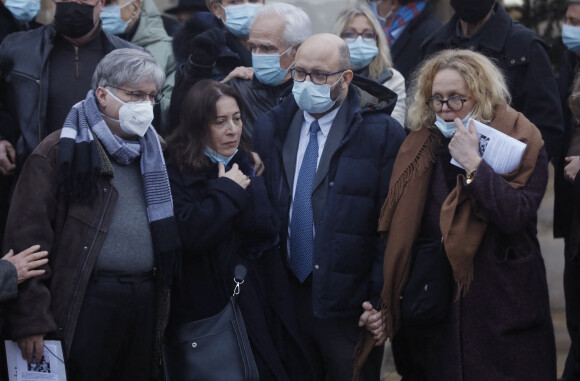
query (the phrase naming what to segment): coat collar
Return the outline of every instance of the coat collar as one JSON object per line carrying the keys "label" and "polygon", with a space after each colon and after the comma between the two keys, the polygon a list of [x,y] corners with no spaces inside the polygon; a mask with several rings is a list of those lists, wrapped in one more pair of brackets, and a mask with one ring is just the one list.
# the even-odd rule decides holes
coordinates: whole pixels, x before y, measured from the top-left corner
{"label": "coat collar", "polygon": [[[482,35],[479,39],[478,44],[481,48],[488,49],[495,52],[501,52],[505,46],[512,24],[512,20],[502,6],[496,3],[494,7],[494,12],[491,17],[482,27],[477,33]],[[459,21],[459,17],[455,14],[442,28],[437,34],[432,43],[433,45],[446,47],[461,46],[456,31],[457,25]]]}

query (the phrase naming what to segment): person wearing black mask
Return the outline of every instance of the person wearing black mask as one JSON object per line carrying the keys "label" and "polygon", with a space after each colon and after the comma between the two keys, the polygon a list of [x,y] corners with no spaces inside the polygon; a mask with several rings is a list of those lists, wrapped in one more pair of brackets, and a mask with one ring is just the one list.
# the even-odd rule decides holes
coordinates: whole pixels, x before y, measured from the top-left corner
{"label": "person wearing black mask", "polygon": [[[102,31],[99,15],[103,9],[105,0],[88,0],[66,1],[57,0],[54,23],[27,32],[8,35],[0,44],[0,122],[0,192],[8,195],[14,175],[18,172],[25,159],[48,134],[61,128],[69,111],[73,105],[84,99],[90,88],[91,80],[96,65],[107,53],[118,48],[139,48],[121,39]],[[0,201],[5,206],[8,197],[4,195]],[[4,222],[5,218],[0,209],[0,221]],[[0,225],[0,237],[3,237],[3,229]]]}
{"label": "person wearing black mask", "polygon": [[91,79],[97,63],[109,52],[118,48],[139,48],[121,39],[102,31],[99,15],[103,9],[105,0],[79,0],[77,1],[56,1],[56,13],[53,23],[28,32],[9,35],[0,46],[0,86],[3,90],[0,94],[0,113],[12,123],[5,123],[0,130],[0,174],[5,175],[14,174],[25,159],[40,142],[45,137],[50,133],[61,128],[72,105],[83,99],[90,88]]}
{"label": "person wearing black mask", "polygon": [[561,148],[561,137],[563,133],[563,118],[557,85],[552,71],[547,52],[550,47],[532,31],[526,28],[518,22],[511,19],[501,4],[493,0],[450,0],[456,14],[445,25],[423,44],[422,49],[424,57],[447,48],[463,48],[477,51],[494,60],[505,76],[512,99],[511,106],[517,111],[521,112],[537,126],[541,132],[550,159],[558,156]]}

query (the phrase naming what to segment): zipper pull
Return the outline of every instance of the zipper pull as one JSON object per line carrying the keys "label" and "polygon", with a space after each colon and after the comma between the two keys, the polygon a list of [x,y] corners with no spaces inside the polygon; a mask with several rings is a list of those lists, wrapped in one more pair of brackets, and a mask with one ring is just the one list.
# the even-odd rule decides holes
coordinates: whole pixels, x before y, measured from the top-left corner
{"label": "zipper pull", "polygon": [[74,45],[75,55],[75,74],[76,72],[75,78],[79,78],[79,50],[78,46]]}

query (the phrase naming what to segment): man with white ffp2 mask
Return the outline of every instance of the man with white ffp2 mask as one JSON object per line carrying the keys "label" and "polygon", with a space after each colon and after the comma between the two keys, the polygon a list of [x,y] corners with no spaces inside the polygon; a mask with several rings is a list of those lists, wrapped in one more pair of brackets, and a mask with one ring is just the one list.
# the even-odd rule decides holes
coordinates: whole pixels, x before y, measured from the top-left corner
{"label": "man with white ffp2 mask", "polygon": [[146,49],[153,55],[166,74],[166,79],[160,91],[164,96],[156,112],[155,126],[163,136],[168,128],[168,115],[171,96],[175,82],[176,63],[172,47],[172,39],[165,30],[160,12],[153,0],[106,0],[104,9],[100,16],[104,30],[136,45]]}
{"label": "man with white ffp2 mask", "polygon": [[181,243],[174,218],[172,197],[159,137],[150,123],[152,118],[151,105],[159,100],[158,92],[165,79],[162,69],[148,52],[131,49],[117,49],[104,57],[96,66],[91,87],[85,99],[72,107],[62,128],[48,136],[29,157],[22,171],[13,197],[6,230],[6,245],[27,246],[31,239],[50,250],[50,266],[47,270],[45,282],[37,282],[22,290],[12,307],[19,312],[5,314],[25,360],[38,362],[47,351],[43,340],[56,336],[62,340],[67,363],[67,377],[76,380],[117,380],[132,381],[151,380],[161,373],[159,355],[164,329],[163,323],[168,317],[169,292],[178,264]]}

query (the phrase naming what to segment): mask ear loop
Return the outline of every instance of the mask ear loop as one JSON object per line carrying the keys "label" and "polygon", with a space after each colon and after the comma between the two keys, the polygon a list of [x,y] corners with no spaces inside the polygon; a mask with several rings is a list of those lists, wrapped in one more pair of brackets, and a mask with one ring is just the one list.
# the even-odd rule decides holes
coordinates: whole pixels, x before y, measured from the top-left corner
{"label": "mask ear loop", "polygon": [[[218,1],[218,5],[223,9],[225,15],[226,11],[226,7],[225,7],[220,3]],[[221,18],[222,17],[216,15],[216,17],[218,17],[225,25],[225,20]],[[215,0],[217,1],[219,0]]]}
{"label": "mask ear loop", "polygon": [[[290,47],[280,54],[280,58],[284,55],[289,51],[291,51],[294,47],[295,46],[290,46]],[[292,61],[288,68],[284,69],[285,71],[289,71],[290,67],[291,69],[295,63],[295,61]]]}
{"label": "mask ear loop", "polygon": [[[120,6],[120,9],[122,9],[127,6],[133,3],[136,0],[131,0],[124,4],[125,5]],[[121,18],[122,21],[127,23],[127,25],[131,23],[136,17],[131,16],[129,20],[127,21],[125,21]],[[140,8],[139,11],[137,13],[137,17],[140,12]]]}

